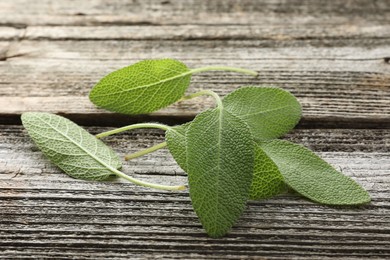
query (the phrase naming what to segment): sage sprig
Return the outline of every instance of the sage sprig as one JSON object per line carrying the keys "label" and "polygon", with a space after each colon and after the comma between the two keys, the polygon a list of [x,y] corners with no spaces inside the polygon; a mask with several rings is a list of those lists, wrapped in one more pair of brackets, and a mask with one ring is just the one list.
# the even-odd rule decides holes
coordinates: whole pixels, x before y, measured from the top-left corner
{"label": "sage sprig", "polygon": [[301,117],[301,107],[297,99],[290,93],[280,88],[261,86],[250,86],[239,88],[222,99],[213,91],[207,90],[185,95],[192,74],[212,70],[223,70],[237,72],[255,76],[257,72],[243,69],[221,66],[190,69],[181,62],[171,59],[142,61],[109,74],[100,81],[91,91],[90,100],[98,106],[116,112],[128,114],[138,114],[152,112],[178,101],[180,102],[203,95],[213,96],[217,106],[197,115],[193,121],[177,126],[169,126],[156,123],[143,123],[126,126],[93,136],[83,129],[67,119],[47,113],[23,113],[22,122],[31,137],[46,156],[55,164],[72,177],[89,180],[105,180],[111,175],[116,175],[139,185],[164,190],[184,190],[186,185],[168,186],[140,181],[119,171],[122,164],[118,156],[99,139],[116,133],[139,128],[157,128],[165,131],[165,141],[147,149],[125,156],[126,161],[167,147],[178,164],[188,175],[189,193],[193,207],[208,235],[212,237],[220,237],[226,234],[243,212],[248,199],[265,199],[286,192],[290,189],[315,202],[328,205],[358,205],[370,202],[370,196],[357,182],[338,171],[307,148],[284,140],[277,139],[293,129]]}
{"label": "sage sprig", "polygon": [[114,112],[129,114],[140,114],[152,112],[167,106],[179,100],[184,94],[190,83],[191,75],[196,73],[219,70],[224,71],[230,71],[249,75],[256,76],[257,72],[249,70],[224,66],[211,66],[194,69],[190,69],[184,64],[179,61],[172,59],[157,59],[155,60],[144,60],[113,72],[107,75],[98,82],[91,91],[89,96],[91,101],[98,106]]}

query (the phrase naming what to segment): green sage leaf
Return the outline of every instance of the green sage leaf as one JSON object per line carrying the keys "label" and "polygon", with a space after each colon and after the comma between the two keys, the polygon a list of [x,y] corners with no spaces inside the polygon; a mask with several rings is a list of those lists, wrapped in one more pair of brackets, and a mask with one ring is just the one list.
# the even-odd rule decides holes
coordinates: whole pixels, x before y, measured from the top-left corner
{"label": "green sage leaf", "polygon": [[356,205],[370,202],[370,196],[359,184],[349,177],[342,174],[307,148],[284,140],[274,140],[266,142],[259,142],[261,148],[273,161],[277,165],[280,172],[283,176],[286,183],[293,189],[302,195],[316,202],[331,205]]}
{"label": "green sage leaf", "polygon": [[[257,200],[269,198],[287,191],[287,187],[283,180],[283,177],[274,163],[262,150],[255,142],[255,151],[254,166],[253,179],[250,190],[249,197],[251,199]],[[191,122],[185,124],[173,127],[166,131],[166,139],[168,148],[173,157],[180,167],[187,173],[186,136],[186,134]]]}
{"label": "green sage leaf", "polygon": [[271,87],[261,87],[249,86],[240,88],[229,94],[223,99],[224,108],[228,111],[244,121],[248,124],[255,139],[262,140],[277,138],[292,130],[299,121],[301,116],[301,106],[297,99],[291,94],[283,89]]}
{"label": "green sage leaf", "polygon": [[172,127],[168,129],[165,133],[165,137],[167,144],[169,150],[171,154],[180,167],[186,172],[187,172],[187,147],[186,134],[191,123],[192,122],[189,122],[184,124]]}
{"label": "green sage leaf", "polygon": [[191,76],[191,72],[186,65],[176,60],[170,59],[159,59],[155,60],[144,60],[127,67],[120,69],[109,74],[99,81],[94,87],[90,93],[90,100],[97,106],[115,112],[127,114],[138,114],[149,113],[170,105],[180,99],[189,85]]}
{"label": "green sage leaf", "polygon": [[89,180],[104,180],[114,173],[107,168],[107,166],[117,169],[121,169],[121,161],[115,152],[101,141],[73,122],[63,117],[48,113],[28,112],[21,115],[22,122],[28,133],[38,147],[44,154],[47,158],[69,175],[75,178]]}
{"label": "green sage leaf", "polygon": [[279,170],[277,166],[267,155],[260,147],[258,144],[255,144],[255,158],[254,171],[252,183],[250,190],[250,199],[257,200],[263,199],[270,198],[276,195],[287,192],[287,187],[285,183],[282,175]]}
{"label": "green sage leaf", "polygon": [[191,124],[186,134],[187,146],[187,166],[189,181],[189,191],[194,209],[207,233],[212,237],[220,237],[226,234],[244,210],[248,197],[253,174],[254,154],[254,149],[252,137],[248,126],[241,120],[223,109],[219,107],[215,109],[206,111],[198,115]]}

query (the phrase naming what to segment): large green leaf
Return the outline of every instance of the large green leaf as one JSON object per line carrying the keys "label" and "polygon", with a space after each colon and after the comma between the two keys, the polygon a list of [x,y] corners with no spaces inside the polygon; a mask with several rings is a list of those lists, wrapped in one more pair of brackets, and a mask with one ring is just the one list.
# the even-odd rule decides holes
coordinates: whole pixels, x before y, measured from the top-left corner
{"label": "large green leaf", "polygon": [[244,121],[248,124],[255,139],[262,140],[277,138],[283,135],[293,129],[300,119],[301,115],[301,108],[300,104],[294,96],[288,92],[282,89],[271,87],[261,87],[249,86],[240,88],[229,94],[223,99],[224,108],[228,111]]}
{"label": "large green leaf", "polygon": [[239,217],[244,209],[249,195],[249,191],[253,175],[254,153],[253,141],[248,127],[243,121],[226,111],[220,108],[206,111],[198,115],[191,124],[186,134],[187,146],[187,167],[189,179],[189,187],[190,195],[194,209],[207,233],[213,237],[220,237],[227,233],[231,227]]}
{"label": "large green leaf", "polygon": [[120,69],[109,74],[99,81],[92,90],[89,97],[92,102],[99,107],[115,112],[127,114],[136,114],[149,113],[167,106],[175,102],[182,97],[190,82],[191,73],[187,66],[177,60],[169,59],[161,59],[157,60],[144,60],[127,67]]}
{"label": "large green leaf", "polygon": [[114,173],[109,168],[111,167],[117,169],[121,168],[121,163],[119,158],[115,152],[101,141],[68,119],[52,114],[47,113],[30,112],[22,114],[22,122],[28,133],[39,148],[51,161],[69,175],[75,178],[90,180],[104,180]]}
{"label": "large green leaf", "polygon": [[[253,179],[248,198],[257,200],[262,199],[269,198],[287,191],[286,183],[284,183],[283,178],[274,162],[263,152],[259,145],[255,143],[255,153],[254,166]],[[180,167],[187,173],[186,137],[186,133],[190,125],[190,122],[185,124],[173,127],[166,131],[166,139],[169,151]]]}
{"label": "large green leaf", "polygon": [[284,140],[274,140],[266,142],[259,142],[261,148],[273,161],[276,164],[286,183],[293,189],[304,196],[312,200],[323,204],[334,205],[356,205],[366,203],[370,201],[370,196],[357,182],[339,172],[311,151],[304,147]]}

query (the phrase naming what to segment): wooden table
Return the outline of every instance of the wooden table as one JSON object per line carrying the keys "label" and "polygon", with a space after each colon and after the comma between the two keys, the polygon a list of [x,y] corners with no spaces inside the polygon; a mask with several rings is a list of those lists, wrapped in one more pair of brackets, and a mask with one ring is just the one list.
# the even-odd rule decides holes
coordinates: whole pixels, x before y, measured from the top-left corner
{"label": "wooden table", "polygon": [[[381,259],[390,258],[390,0],[364,1],[282,1],[278,0],[258,1],[175,1],[171,0],[125,1],[114,0],[68,1],[0,0],[0,258],[103,259],[171,258],[190,259],[208,258],[277,259]],[[227,72],[210,72],[194,76],[189,92],[205,89],[214,90],[222,96],[242,85],[273,85],[291,91],[303,104],[303,117],[298,127],[285,138],[309,147],[337,168],[363,185],[372,196],[372,204],[358,207],[329,207],[316,204],[292,194],[261,201],[250,201],[244,214],[228,235],[217,240],[206,236],[192,208],[187,192],[163,192],[140,187],[123,181],[105,182],[90,182],[73,179],[64,174],[43,157],[20,124],[20,114],[27,111],[45,111],[60,114],[86,127],[88,131],[95,133],[136,122],[156,121],[169,124],[179,124],[190,120],[199,112],[212,105],[211,99],[202,98],[172,106],[150,115],[125,116],[97,109],[90,103],[87,96],[92,86],[107,73],[142,59],[164,57],[177,58],[192,68],[210,65],[226,65],[254,69],[261,75],[258,79]],[[186,176],[165,149],[126,163],[123,172],[144,180],[173,184],[186,183]],[[148,147],[163,141],[163,132],[156,130],[138,130],[104,139],[121,155]]]}

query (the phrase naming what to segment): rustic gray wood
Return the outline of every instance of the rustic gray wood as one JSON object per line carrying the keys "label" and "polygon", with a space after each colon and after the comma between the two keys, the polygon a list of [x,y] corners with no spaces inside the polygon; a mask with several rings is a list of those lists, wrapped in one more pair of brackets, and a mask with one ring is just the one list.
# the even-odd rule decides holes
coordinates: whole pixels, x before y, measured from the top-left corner
{"label": "rustic gray wood", "polygon": [[[390,220],[389,216],[390,196],[390,145],[390,130],[342,130],[332,129],[296,130],[286,138],[308,146],[336,167],[362,184],[371,193],[372,201],[369,205],[358,207],[328,207],[315,204],[293,194],[281,196],[263,201],[251,201],[242,217],[226,238],[210,239],[204,233],[191,207],[187,193],[154,191],[124,182],[88,182],[71,179],[49,163],[35,147],[20,126],[2,126],[0,140],[0,163],[5,163],[8,170],[2,173],[0,181],[0,197],[4,206],[0,223],[0,246],[8,256],[20,256],[26,251],[38,257],[90,257],[95,258],[140,256],[144,257],[225,258],[259,257],[284,259],[292,256],[304,259],[335,257],[366,257],[381,258],[390,257]],[[146,180],[174,184],[186,182],[185,174],[180,170],[165,149],[125,164],[124,172]],[[104,139],[108,144],[113,146],[121,155],[147,147],[163,140],[163,132],[155,130],[139,130]],[[109,130],[95,127],[87,129],[93,133]]]}
{"label": "rustic gray wood", "polygon": [[[161,259],[390,259],[390,7],[390,0],[315,1],[307,0],[175,1],[171,0],[121,1],[117,0],[61,1],[0,0],[0,258],[9,259]],[[210,72],[193,76],[189,92],[211,88],[222,96],[243,85],[273,85],[291,91],[303,105],[303,117],[297,129],[285,137],[311,149],[344,173],[362,184],[372,195],[372,203],[358,207],[326,207],[308,201],[295,194],[287,194],[267,200],[249,202],[245,213],[227,237],[217,239],[208,238],[204,233],[191,206],[187,192],[163,192],[139,187],[121,180],[106,182],[89,182],[72,179],[48,162],[30,140],[20,124],[20,114],[27,111],[45,111],[63,115],[87,127],[90,132],[96,133],[134,122],[159,121],[174,125],[191,120],[197,113],[214,104],[210,98],[201,98],[176,104],[150,115],[128,116],[115,114],[93,107],[87,96],[91,88],[101,77],[114,70],[143,59],[165,57],[178,58],[192,68],[210,65],[227,65],[253,69],[259,72],[258,78],[224,72]],[[176,164],[167,151],[163,150],[125,163],[123,171],[138,178],[172,185],[186,183],[186,175]],[[137,130],[103,139],[122,156],[163,141],[163,132],[156,130]]]}
{"label": "rustic gray wood", "polygon": [[[210,45],[207,41],[178,42],[122,41],[118,42],[108,41],[54,41],[24,41],[10,44],[7,54],[11,57],[0,63],[0,67],[4,72],[0,80],[0,101],[3,105],[0,109],[0,114],[13,115],[13,123],[21,112],[39,110],[72,114],[90,114],[90,119],[103,117],[109,121],[111,114],[95,108],[87,98],[90,89],[101,77],[114,70],[143,59],[151,58],[174,57],[182,60],[191,67],[224,64],[254,69],[260,73],[258,78],[223,72],[206,73],[194,75],[189,93],[205,88],[214,90],[223,96],[227,93],[243,85],[259,85],[263,84],[278,86],[288,90],[298,97],[304,108],[304,121],[314,122],[318,117],[318,122],[344,122],[358,124],[356,118],[378,127],[389,127],[390,121],[390,90],[389,65],[383,59],[390,51],[389,46],[355,47],[285,47],[278,49],[253,47],[254,41],[230,42]],[[174,117],[173,116],[190,118],[200,111],[212,105],[211,101],[204,102],[194,101],[186,101],[153,114]]]}
{"label": "rustic gray wood", "polygon": [[15,0],[11,2],[4,0],[0,4],[1,24],[22,28],[32,25],[80,25],[84,26],[103,25],[127,25],[204,24],[265,24],[273,21],[282,25],[291,24],[317,23],[321,25],[346,23],[367,21],[378,22],[388,21],[388,15],[390,11],[388,0],[367,1],[363,0],[343,1],[318,1],[302,0],[285,1],[277,0],[259,1],[247,0],[238,2],[233,0],[219,1],[200,0],[194,1],[149,0],[145,1],[128,1],[124,2],[119,0],[112,1],[94,0],[82,2],[74,1],[60,2],[45,0],[34,3],[28,0]]}
{"label": "rustic gray wood", "polygon": [[281,27],[277,25],[227,25],[223,26],[217,25],[172,25],[150,26],[107,26],[103,27],[99,26],[58,26],[54,27],[40,26],[31,26],[21,29],[13,30],[9,27],[4,36],[0,36],[0,40],[9,40],[17,37],[28,40],[70,40],[74,39],[79,40],[172,40],[234,40],[239,39],[244,40],[248,39],[259,40],[269,39],[282,41],[291,40],[316,38],[320,39],[333,38],[337,37],[341,39],[357,38],[361,39],[370,38],[389,38],[389,31],[390,25],[364,25],[360,26],[342,25],[334,25],[330,24],[322,27],[314,27],[310,28],[294,26]]}

